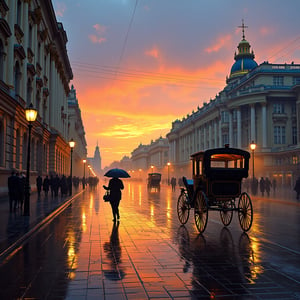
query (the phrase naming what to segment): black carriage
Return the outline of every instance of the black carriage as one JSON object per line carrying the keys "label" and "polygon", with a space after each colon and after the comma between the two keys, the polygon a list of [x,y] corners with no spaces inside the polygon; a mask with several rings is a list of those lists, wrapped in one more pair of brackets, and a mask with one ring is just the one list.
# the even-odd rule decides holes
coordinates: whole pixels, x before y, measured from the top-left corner
{"label": "black carriage", "polygon": [[[246,192],[241,192],[241,186],[243,178],[248,178],[249,160],[250,156],[249,152],[240,149],[225,147],[198,152],[191,155],[193,174],[193,180],[189,180],[183,177],[183,182],[185,187],[181,188],[181,193],[178,199],[177,206],[177,211],[179,220],[183,225],[188,221],[190,209],[194,208],[194,217],[196,226],[200,233],[204,232],[208,219],[208,210],[214,210],[219,211],[222,222],[227,227],[231,222],[234,211],[238,212],[239,223],[243,231],[248,231],[251,227],[253,219],[253,211],[251,199]],[[238,204],[235,203],[238,198]]]}
{"label": "black carriage", "polygon": [[161,174],[159,173],[149,173],[148,176],[148,181],[147,185],[149,191],[150,190],[153,188],[159,191],[160,191]]}

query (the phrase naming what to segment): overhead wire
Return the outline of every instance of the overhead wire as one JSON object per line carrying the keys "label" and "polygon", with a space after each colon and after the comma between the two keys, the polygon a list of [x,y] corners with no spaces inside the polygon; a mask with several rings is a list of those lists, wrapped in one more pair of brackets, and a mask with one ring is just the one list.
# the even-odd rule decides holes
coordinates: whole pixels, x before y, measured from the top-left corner
{"label": "overhead wire", "polygon": [[[270,56],[268,57],[268,61],[275,57],[276,59],[275,58],[274,62],[278,61],[278,60],[283,58],[287,55],[293,51],[298,48],[300,48],[300,44],[296,44],[292,49],[290,46],[299,41],[300,43],[300,36],[299,36],[293,40]],[[276,58],[276,56],[281,55],[279,54],[281,53],[283,52],[283,53],[280,57]],[[286,49],[288,49],[288,51],[284,52]]]}

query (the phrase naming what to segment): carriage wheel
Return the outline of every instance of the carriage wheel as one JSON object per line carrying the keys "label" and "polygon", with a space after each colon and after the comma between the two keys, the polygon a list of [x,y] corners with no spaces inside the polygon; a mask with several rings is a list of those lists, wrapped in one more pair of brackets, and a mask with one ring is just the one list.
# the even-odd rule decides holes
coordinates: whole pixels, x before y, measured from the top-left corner
{"label": "carriage wheel", "polygon": [[243,192],[240,196],[238,206],[238,213],[240,225],[244,232],[248,231],[251,228],[253,219],[253,209],[251,200],[249,196],[246,192]]}
{"label": "carriage wheel", "polygon": [[194,208],[194,215],[195,223],[197,228],[200,233],[203,233],[206,227],[208,218],[208,209],[205,198],[205,194],[201,191],[198,191],[196,196]]}
{"label": "carriage wheel", "polygon": [[227,226],[231,223],[233,215],[233,205],[232,200],[227,200],[229,201],[225,201],[223,205],[222,210],[220,210],[220,215],[222,222],[225,225],[223,226]]}
{"label": "carriage wheel", "polygon": [[184,193],[181,193],[178,199],[177,204],[177,212],[179,220],[181,224],[186,224],[186,223],[188,220],[189,216],[190,206],[188,202],[188,199],[186,193],[182,192]]}

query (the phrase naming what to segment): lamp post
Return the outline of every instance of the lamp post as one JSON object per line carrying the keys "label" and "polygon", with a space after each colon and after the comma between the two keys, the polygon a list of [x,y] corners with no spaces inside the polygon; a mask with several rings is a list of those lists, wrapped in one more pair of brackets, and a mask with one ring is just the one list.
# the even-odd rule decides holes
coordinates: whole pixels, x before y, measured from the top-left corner
{"label": "lamp post", "polygon": [[29,106],[29,107],[25,109],[25,115],[26,119],[28,122],[28,139],[27,160],[27,169],[26,174],[25,189],[24,210],[24,216],[29,216],[30,214],[30,179],[29,181],[30,173],[30,153],[31,135],[32,123],[36,120],[37,114],[37,110],[33,108],[33,106],[31,102]]}
{"label": "lamp post", "polygon": [[252,159],[253,157],[252,162],[253,163],[252,170],[252,192],[255,196],[256,192],[255,181],[254,164],[254,154],[256,147],[256,145],[254,141],[252,141],[250,145],[250,149],[252,150]]}
{"label": "lamp post", "polygon": [[83,166],[84,164],[83,173],[83,189],[85,189],[85,171],[86,159],[83,159]]}
{"label": "lamp post", "polygon": [[168,185],[170,185],[169,174],[170,162],[167,163],[168,171]]}
{"label": "lamp post", "polygon": [[155,166],[151,165],[151,171],[153,174],[154,167]]}
{"label": "lamp post", "polygon": [[69,196],[73,195],[72,194],[72,163],[73,149],[75,146],[75,140],[74,142],[73,137],[69,142],[70,150],[71,148],[70,163],[70,175],[69,186],[70,184],[69,189]]}

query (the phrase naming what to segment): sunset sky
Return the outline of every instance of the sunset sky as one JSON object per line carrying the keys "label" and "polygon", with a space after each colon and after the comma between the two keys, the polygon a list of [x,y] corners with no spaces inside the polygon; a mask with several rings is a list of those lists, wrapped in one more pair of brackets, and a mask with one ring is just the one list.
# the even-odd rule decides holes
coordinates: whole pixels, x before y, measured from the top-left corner
{"label": "sunset sky", "polygon": [[164,137],[171,130],[172,122],[189,114],[204,102],[210,100],[225,87],[226,79],[234,62],[234,54],[242,37],[241,26],[243,18],[246,26],[245,35],[255,54],[255,61],[259,64],[265,61],[272,63],[300,63],[300,0],[294,0],[225,0],[52,0],[58,21],[62,22],[68,37],[67,49],[74,76],[72,83],[76,90],[85,129],[88,148],[88,156],[93,156],[98,141],[104,167],[126,155],[130,157],[132,152],[140,143],[149,144],[161,136]]}

